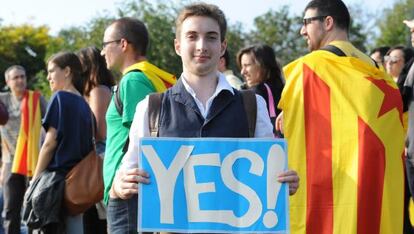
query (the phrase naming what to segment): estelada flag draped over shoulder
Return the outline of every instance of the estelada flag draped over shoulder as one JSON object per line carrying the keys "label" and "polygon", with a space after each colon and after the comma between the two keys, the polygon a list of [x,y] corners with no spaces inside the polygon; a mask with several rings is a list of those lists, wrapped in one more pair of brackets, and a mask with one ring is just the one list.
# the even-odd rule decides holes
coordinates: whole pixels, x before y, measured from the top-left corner
{"label": "estelada flag draped over shoulder", "polygon": [[30,177],[32,176],[36,167],[37,162],[39,153],[39,144],[41,125],[40,95],[40,93],[35,91],[26,91],[21,104],[21,121],[19,133],[17,141],[15,154],[12,167],[12,173],[16,173]]}
{"label": "estelada flag draped over shoulder", "polygon": [[159,68],[152,64],[147,61],[144,61],[137,63],[130,66],[126,68],[123,72],[124,75],[129,72],[133,70],[138,70],[142,71],[151,82],[154,86],[157,92],[163,92],[168,88],[175,84],[176,82],[176,77],[173,75]]}
{"label": "estelada flag draped over shoulder", "polygon": [[284,68],[286,83],[279,106],[284,112],[284,130],[288,145],[288,159],[290,168],[298,171],[300,178],[300,187],[295,195],[290,198],[291,233],[312,233],[316,234],[347,233],[369,234],[382,233],[387,234],[402,233],[403,219],[403,198],[404,190],[402,153],[403,155],[404,133],[402,122],[402,101],[397,86],[384,72],[358,59],[350,57],[340,57],[327,51],[316,51],[291,63]]}

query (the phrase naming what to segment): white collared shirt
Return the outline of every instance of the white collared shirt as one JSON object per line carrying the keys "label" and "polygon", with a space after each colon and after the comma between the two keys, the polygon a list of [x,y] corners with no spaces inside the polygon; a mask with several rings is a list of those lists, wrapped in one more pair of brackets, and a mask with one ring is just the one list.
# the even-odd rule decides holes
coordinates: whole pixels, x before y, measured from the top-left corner
{"label": "white collared shirt", "polygon": [[[150,137],[147,108],[148,110],[148,95],[145,99],[138,103],[129,134],[129,143],[128,150],[124,156],[120,168],[121,170],[125,170],[139,167],[138,166],[139,140],[143,137]],[[257,110],[256,126],[254,136],[256,138],[269,138],[274,137],[273,132],[273,126],[270,120],[265,100],[260,96],[256,94]],[[221,73],[218,73],[218,83],[214,94],[207,100],[205,109],[200,99],[198,100],[194,91],[186,81],[182,74],[181,79],[186,90],[193,98],[203,117],[206,118],[215,97],[223,90],[229,90],[234,96],[234,90],[226,80],[225,76]]]}

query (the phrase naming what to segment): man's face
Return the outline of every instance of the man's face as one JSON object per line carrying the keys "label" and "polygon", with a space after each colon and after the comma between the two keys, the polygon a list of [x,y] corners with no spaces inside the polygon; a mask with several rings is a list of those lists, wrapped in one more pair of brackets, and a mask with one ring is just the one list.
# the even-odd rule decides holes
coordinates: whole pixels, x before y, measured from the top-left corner
{"label": "man's face", "polygon": [[103,47],[101,53],[101,55],[105,57],[107,68],[111,70],[119,70],[121,66],[123,57],[122,55],[122,51],[120,43],[121,42],[121,38],[116,38],[114,34],[115,34],[115,26],[111,24],[105,31],[103,39]]}
{"label": "man's face", "polygon": [[220,42],[220,29],[218,24],[214,19],[203,16],[192,16],[185,19],[182,24],[179,38],[175,38],[175,49],[177,54],[181,57],[183,64],[183,69],[185,73],[190,73],[187,75],[206,76],[217,72],[217,67],[221,56],[224,52],[226,48],[226,42]]}
{"label": "man's face", "polygon": [[307,40],[308,48],[311,51],[317,50],[323,47],[323,40],[325,36],[326,32],[325,28],[324,27],[323,22],[325,18],[319,15],[316,9],[307,9],[304,16],[304,21],[306,21],[302,27],[300,33],[303,37]]}
{"label": "man's face", "polygon": [[23,94],[23,93],[26,89],[26,75],[25,71],[18,69],[13,69],[8,73],[8,77],[6,83],[7,85],[10,89],[12,93],[19,95]]}

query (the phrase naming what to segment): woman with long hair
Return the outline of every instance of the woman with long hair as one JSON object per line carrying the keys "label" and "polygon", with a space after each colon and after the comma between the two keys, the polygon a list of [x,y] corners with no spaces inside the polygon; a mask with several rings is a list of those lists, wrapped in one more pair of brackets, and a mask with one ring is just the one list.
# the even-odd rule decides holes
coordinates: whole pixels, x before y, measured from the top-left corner
{"label": "woman with long hair", "polygon": [[[105,58],[99,54],[102,52],[96,47],[87,47],[78,51],[78,56],[82,65],[83,75],[86,82],[84,90],[84,97],[88,103],[96,119],[97,124],[96,145],[97,154],[98,154],[103,158],[104,156],[106,143],[106,125],[105,116],[112,96],[111,87],[116,84],[113,75],[107,68]],[[104,205],[100,202],[86,211],[83,218],[85,234],[90,233],[103,234],[107,233],[106,212]]]}
{"label": "woman with long hair", "polygon": [[[276,59],[275,52],[270,46],[258,44],[246,47],[240,50],[237,55],[237,63],[246,82],[247,88],[254,90],[256,94],[260,95],[265,99],[273,126],[274,128],[276,118],[281,111],[277,108],[284,85],[284,81],[281,69]],[[283,136],[275,128],[273,129],[275,136]]]}
{"label": "woman with long hair", "polygon": [[87,47],[80,50],[77,54],[80,60],[82,67],[83,77],[85,80],[85,86],[83,95],[95,116],[97,124],[97,132],[96,136],[97,146],[97,153],[103,157],[105,149],[106,131],[105,115],[112,96],[111,87],[115,85],[115,81],[113,75],[107,68],[105,59],[100,54],[100,50],[95,47]]}

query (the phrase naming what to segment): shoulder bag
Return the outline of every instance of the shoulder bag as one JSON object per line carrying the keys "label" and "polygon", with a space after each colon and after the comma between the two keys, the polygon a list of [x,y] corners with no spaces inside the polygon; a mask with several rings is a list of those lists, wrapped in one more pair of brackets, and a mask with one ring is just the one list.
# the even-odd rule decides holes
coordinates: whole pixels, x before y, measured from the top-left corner
{"label": "shoulder bag", "polygon": [[65,182],[64,203],[66,209],[69,214],[74,216],[83,213],[92,206],[103,198],[103,192],[104,190],[102,170],[103,166],[103,160],[96,154],[95,135],[95,129],[94,120],[92,112],[91,113],[92,133],[93,149],[90,153],[71,169],[66,176]]}

